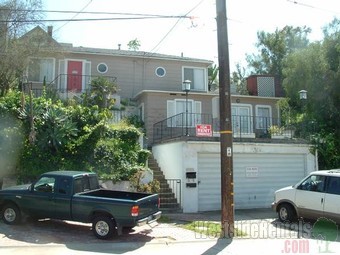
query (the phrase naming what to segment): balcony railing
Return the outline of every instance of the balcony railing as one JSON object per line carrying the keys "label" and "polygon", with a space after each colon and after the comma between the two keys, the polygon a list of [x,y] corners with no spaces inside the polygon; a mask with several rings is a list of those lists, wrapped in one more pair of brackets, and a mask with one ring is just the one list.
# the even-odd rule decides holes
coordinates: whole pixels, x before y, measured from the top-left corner
{"label": "balcony railing", "polygon": [[24,84],[22,88],[24,92],[28,92],[31,89],[35,97],[41,97],[45,88],[46,93],[49,97],[56,96],[62,99],[67,99],[71,98],[78,97],[83,93],[87,92],[91,87],[91,81],[96,78],[103,77],[107,79],[111,82],[115,82],[117,77],[109,76],[100,76],[88,75],[66,74],[59,74],[54,80],[46,84],[46,87],[44,88],[41,82],[30,81]]}
{"label": "balcony railing", "polygon": [[[283,125],[280,120],[281,119],[257,116],[248,116],[232,115],[232,122],[233,136],[235,140],[254,139],[282,139],[305,138],[305,135],[302,131],[307,129],[300,124],[298,125]],[[209,126],[209,136],[204,135],[204,138],[211,137],[220,137],[220,122],[219,118],[213,118],[211,114],[180,113],[154,124],[153,129],[153,142],[156,143],[176,138],[187,137],[202,139],[202,137],[196,133],[199,125]]]}

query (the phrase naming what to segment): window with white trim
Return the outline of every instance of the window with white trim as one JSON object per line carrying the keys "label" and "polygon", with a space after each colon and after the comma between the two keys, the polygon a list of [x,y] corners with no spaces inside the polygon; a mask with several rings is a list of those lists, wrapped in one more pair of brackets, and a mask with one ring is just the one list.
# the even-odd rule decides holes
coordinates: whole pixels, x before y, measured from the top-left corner
{"label": "window with white trim", "polygon": [[55,59],[51,58],[31,58],[29,59],[28,72],[28,80],[34,82],[43,82],[45,77],[46,82],[50,82],[53,81],[54,77],[55,65]]}
{"label": "window with white trim", "polygon": [[272,117],[271,119],[272,114],[271,107],[267,105],[256,105],[256,128],[259,129],[263,129],[268,130],[269,128],[272,124]]}
{"label": "window with white trim", "polygon": [[102,74],[103,74],[107,73],[108,69],[108,67],[106,63],[99,63],[97,66],[97,71]]}
{"label": "window with white trim", "polygon": [[157,76],[162,78],[163,77],[166,75],[166,71],[165,68],[161,67],[157,67],[155,70],[155,73]]}
{"label": "window with white trim", "polygon": [[188,114],[186,114],[186,100],[182,99],[176,99],[174,100],[168,100],[167,103],[167,116],[168,120],[167,125],[170,127],[185,127],[183,126],[193,127],[197,125],[195,124],[201,124],[201,103],[200,101],[188,100],[187,105]]}
{"label": "window with white trim", "polygon": [[253,123],[251,115],[251,105],[242,105],[236,104],[238,105],[232,105],[232,121],[233,133],[236,133],[249,134],[253,132],[253,127],[252,123]]}
{"label": "window with white trim", "polygon": [[206,86],[207,82],[206,76],[207,77],[205,68],[187,67],[183,67],[183,81],[188,80],[192,81],[191,82],[191,90],[198,91],[206,91],[207,85]]}

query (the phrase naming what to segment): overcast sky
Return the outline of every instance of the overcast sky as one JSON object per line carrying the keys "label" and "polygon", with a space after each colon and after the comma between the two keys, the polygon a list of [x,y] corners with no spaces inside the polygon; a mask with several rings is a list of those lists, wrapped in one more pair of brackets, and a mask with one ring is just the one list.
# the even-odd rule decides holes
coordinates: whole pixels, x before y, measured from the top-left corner
{"label": "overcast sky", "polygon": [[[73,43],[74,46],[78,46],[117,49],[120,43],[122,49],[128,49],[127,45],[129,41],[137,38],[141,43],[140,50],[144,51],[175,55],[183,55],[189,57],[208,59],[217,62],[217,52],[216,11],[215,0],[71,0],[43,0],[45,10],[123,13],[184,16],[184,14],[193,18],[134,19],[99,21],[47,22],[47,25],[54,25],[54,38],[60,42]],[[297,26],[309,26],[312,30],[311,41],[322,39],[322,28],[329,23],[336,17],[340,19],[340,0],[334,0],[242,0],[227,0],[227,10],[230,64],[232,71],[236,63],[244,64],[246,54],[254,53],[254,45],[257,41],[256,33],[259,31],[274,32],[276,28],[281,29],[286,25]],[[68,13],[47,13],[46,19],[77,19],[100,18],[123,18],[134,17],[130,15],[97,15],[86,13],[82,14]]]}

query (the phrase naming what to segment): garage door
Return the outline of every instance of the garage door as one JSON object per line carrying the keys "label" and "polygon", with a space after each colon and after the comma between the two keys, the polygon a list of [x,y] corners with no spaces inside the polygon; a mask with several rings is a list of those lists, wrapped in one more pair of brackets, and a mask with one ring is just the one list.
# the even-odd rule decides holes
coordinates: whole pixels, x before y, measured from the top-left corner
{"label": "garage door", "polygon": [[[234,203],[236,209],[263,208],[269,207],[273,199],[274,191],[280,188],[294,184],[306,175],[305,168],[305,154],[234,154]],[[219,210],[221,206],[220,160],[220,155],[216,153],[200,153],[198,156],[198,179],[199,183],[198,190],[199,202],[198,207],[200,211]]]}

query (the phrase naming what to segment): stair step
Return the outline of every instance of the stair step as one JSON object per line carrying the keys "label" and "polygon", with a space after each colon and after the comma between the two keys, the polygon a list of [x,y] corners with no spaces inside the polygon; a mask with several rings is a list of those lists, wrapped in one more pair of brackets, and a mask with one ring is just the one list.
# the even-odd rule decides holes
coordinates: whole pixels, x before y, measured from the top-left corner
{"label": "stair step", "polygon": [[159,198],[162,199],[171,199],[175,198],[174,194],[172,193],[157,193],[159,194]]}
{"label": "stair step", "polygon": [[154,179],[159,181],[160,185],[160,191],[158,192],[160,200],[160,209],[167,212],[177,212],[181,211],[181,207],[176,198],[173,190],[166,179],[164,174],[158,164],[157,160],[154,159],[152,154],[149,158],[148,163],[148,167],[153,171],[153,175]]}

